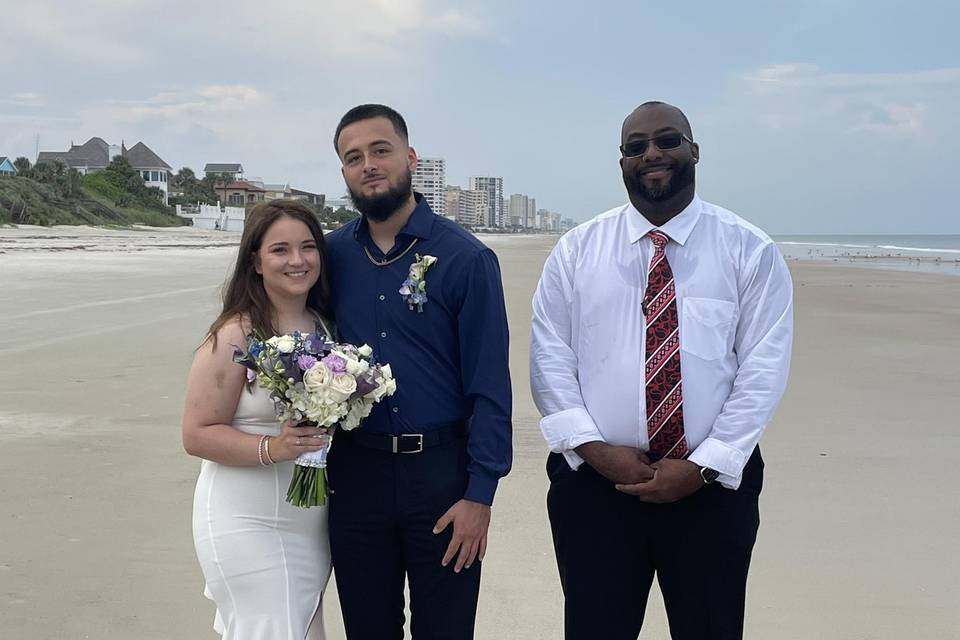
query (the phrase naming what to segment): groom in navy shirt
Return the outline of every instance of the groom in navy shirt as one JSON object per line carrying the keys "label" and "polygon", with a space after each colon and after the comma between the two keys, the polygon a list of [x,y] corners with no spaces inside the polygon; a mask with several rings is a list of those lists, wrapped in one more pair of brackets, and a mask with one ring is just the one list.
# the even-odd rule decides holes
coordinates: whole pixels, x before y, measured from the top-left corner
{"label": "groom in navy shirt", "polygon": [[499,266],[494,253],[456,223],[434,214],[421,194],[413,192],[411,174],[418,161],[401,114],[383,105],[360,105],[344,114],[333,139],[351,199],[363,215],[328,236],[333,301],[340,340],[372,346],[376,360],[390,365],[398,385],[396,393],[375,406],[358,430],[337,432],[329,459],[330,509],[330,541],[340,603],[348,638],[403,638],[404,578],[409,579],[412,634],[416,638],[472,638],[480,580],[480,565],[486,549],[491,507],[498,482],[511,467],[511,391],[508,367],[508,330]]}

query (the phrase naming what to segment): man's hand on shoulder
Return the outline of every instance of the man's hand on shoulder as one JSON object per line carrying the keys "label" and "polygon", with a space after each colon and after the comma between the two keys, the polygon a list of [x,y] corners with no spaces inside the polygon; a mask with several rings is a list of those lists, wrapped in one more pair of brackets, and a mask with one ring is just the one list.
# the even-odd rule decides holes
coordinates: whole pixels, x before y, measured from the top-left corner
{"label": "man's hand on shoulder", "polygon": [[610,481],[619,484],[628,484],[643,483],[654,478],[654,472],[650,464],[649,458],[639,449],[631,447],[611,445],[600,441],[596,441],[583,444],[575,448],[576,453],[582,457],[586,463]]}
{"label": "man's hand on shoulder", "polygon": [[655,503],[667,503],[674,502],[693,494],[705,485],[700,473],[700,467],[691,461],[665,458],[650,465],[655,473],[653,479],[647,482],[633,483],[618,483],[616,488],[625,493],[638,497],[641,501]]}
{"label": "man's hand on shoulder", "polygon": [[463,499],[453,505],[437,522],[433,530],[433,534],[441,534],[451,523],[453,527],[453,535],[441,563],[445,567],[457,556],[454,570],[457,574],[464,568],[470,568],[475,559],[482,561],[486,553],[488,528],[491,516],[491,506]]}

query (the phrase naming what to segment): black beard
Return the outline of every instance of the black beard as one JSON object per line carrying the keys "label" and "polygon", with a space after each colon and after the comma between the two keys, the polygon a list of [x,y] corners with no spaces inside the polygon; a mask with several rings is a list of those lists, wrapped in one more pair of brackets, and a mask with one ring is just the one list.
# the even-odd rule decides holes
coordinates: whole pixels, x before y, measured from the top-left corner
{"label": "black beard", "polygon": [[348,185],[347,188],[352,201],[357,210],[366,217],[377,222],[383,222],[389,219],[410,198],[412,191],[412,175],[408,168],[405,176],[398,185],[391,187],[385,192],[370,197],[366,197],[353,191]]}
{"label": "black beard", "polygon": [[669,199],[693,183],[695,178],[695,167],[693,161],[682,164],[676,164],[671,167],[674,171],[669,181],[661,187],[647,188],[637,173],[635,172],[629,174],[625,173],[623,177],[625,185],[629,194],[638,196],[642,199],[651,202],[661,202]]}

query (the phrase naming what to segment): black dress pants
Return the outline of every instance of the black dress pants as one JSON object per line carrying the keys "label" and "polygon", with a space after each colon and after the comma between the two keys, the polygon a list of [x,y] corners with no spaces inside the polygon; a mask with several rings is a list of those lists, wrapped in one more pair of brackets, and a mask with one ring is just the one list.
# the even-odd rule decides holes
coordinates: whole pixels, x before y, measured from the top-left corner
{"label": "black dress pants", "polygon": [[466,469],[468,461],[465,437],[415,454],[398,454],[366,448],[352,441],[349,433],[337,433],[328,461],[330,545],[340,604],[348,640],[389,640],[403,638],[404,610],[404,577],[409,579],[412,638],[419,640],[456,640],[473,638],[481,570],[479,560],[457,574],[453,572],[454,562],[443,568],[440,563],[452,537],[453,525],[438,535],[431,532],[438,519],[463,496],[468,479]]}
{"label": "black dress pants", "polygon": [[676,503],[650,504],[616,490],[614,485],[586,464],[573,472],[560,454],[551,454],[546,464],[549,477],[548,509],[565,603],[565,640],[635,640],[641,631],[649,590],[656,574],[664,600],[672,638],[676,640],[738,640],[742,638],[747,574],[759,523],[758,499],[762,486],[763,462],[758,448],[747,463],[740,488],[734,492],[715,483]]}

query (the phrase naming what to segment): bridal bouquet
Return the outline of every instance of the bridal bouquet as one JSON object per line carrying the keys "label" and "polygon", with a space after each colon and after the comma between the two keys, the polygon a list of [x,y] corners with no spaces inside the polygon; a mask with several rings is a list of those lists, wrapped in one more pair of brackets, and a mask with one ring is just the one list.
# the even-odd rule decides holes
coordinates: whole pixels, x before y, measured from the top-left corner
{"label": "bridal bouquet", "polygon": [[[349,344],[332,342],[318,332],[308,334],[294,333],[265,339],[250,335],[243,347],[235,346],[234,361],[246,367],[248,380],[269,391],[275,406],[278,421],[325,427],[337,426],[348,430],[358,427],[362,419],[369,415],[374,404],[395,393],[396,385],[389,365],[380,365],[371,360],[372,349],[366,345],[359,347]],[[287,493],[287,501],[297,506],[304,507],[323,505],[326,501],[326,458],[332,439],[329,435],[319,436],[326,446],[319,451],[304,453],[297,458],[292,480]]]}

